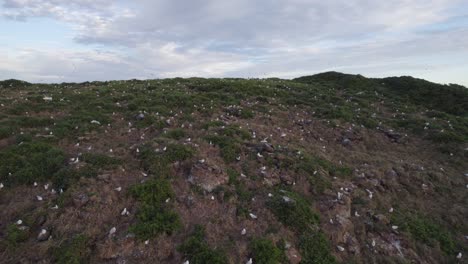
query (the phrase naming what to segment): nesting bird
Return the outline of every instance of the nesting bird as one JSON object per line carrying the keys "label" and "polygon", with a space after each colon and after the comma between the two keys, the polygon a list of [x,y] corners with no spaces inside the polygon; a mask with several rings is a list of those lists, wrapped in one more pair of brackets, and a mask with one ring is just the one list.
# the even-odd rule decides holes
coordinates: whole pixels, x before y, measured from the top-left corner
{"label": "nesting bird", "polygon": [[109,236],[111,236],[116,233],[116,227],[112,227],[109,232]]}

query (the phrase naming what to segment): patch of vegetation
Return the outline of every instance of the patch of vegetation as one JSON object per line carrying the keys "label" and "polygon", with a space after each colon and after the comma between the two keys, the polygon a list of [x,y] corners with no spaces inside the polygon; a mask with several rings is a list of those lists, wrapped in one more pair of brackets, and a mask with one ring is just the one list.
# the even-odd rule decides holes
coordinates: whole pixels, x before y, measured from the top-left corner
{"label": "patch of vegetation", "polygon": [[305,155],[298,159],[293,166],[294,171],[298,173],[305,173],[310,184],[313,192],[316,194],[320,194],[331,187],[331,181],[329,176],[320,172],[320,168],[323,168],[330,176],[343,177],[349,177],[352,173],[352,169],[344,166],[339,166],[332,163],[326,160],[316,157],[309,155]]}
{"label": "patch of vegetation", "polygon": [[177,129],[172,129],[167,132],[164,136],[170,138],[177,140],[179,140],[185,137],[186,135],[185,131],[181,128],[175,128]]}
{"label": "patch of vegetation", "polygon": [[418,213],[410,213],[399,212],[392,214],[392,221],[395,225],[399,226],[401,230],[408,232],[414,239],[430,246],[434,247],[438,246],[444,253],[448,255],[452,255],[456,253],[457,244],[452,235],[444,228],[429,218],[425,217]]}
{"label": "patch of vegetation", "polygon": [[154,175],[156,175],[160,178],[166,178],[170,177],[170,170],[169,165],[174,162],[179,161],[183,161],[192,158],[194,154],[194,150],[190,147],[179,144],[171,144],[166,147],[166,151],[162,151],[156,152],[153,148],[148,145],[145,146],[141,149],[139,157],[142,162],[143,167],[149,172]]}
{"label": "patch of vegetation", "polygon": [[31,86],[32,84],[28,82],[20,80],[14,79],[10,79],[6,80],[0,81],[0,88],[4,88],[19,87],[24,87]]}
{"label": "patch of vegetation", "polygon": [[130,190],[131,195],[140,202],[140,205],[137,214],[137,223],[130,227],[130,231],[136,234],[139,239],[148,239],[162,233],[171,234],[181,226],[181,223],[179,217],[176,212],[172,211],[172,200],[174,197],[174,193],[169,182],[165,179],[153,179],[143,184],[133,186]]}
{"label": "patch of vegetation", "polygon": [[299,245],[299,249],[302,257],[301,264],[333,264],[337,263],[336,260],[331,253],[331,248],[329,243],[325,235],[319,231],[314,233],[309,234],[305,234],[300,237]]}
{"label": "patch of vegetation", "polygon": [[25,142],[25,143],[8,147],[0,152],[0,160],[2,161],[0,164],[0,180],[8,185],[31,184],[36,181],[46,181],[51,179],[56,172],[65,167],[65,156],[62,150],[42,142]]}
{"label": "patch of vegetation", "polygon": [[84,153],[81,157],[82,160],[87,163],[98,168],[109,168],[113,167],[122,163],[120,159],[113,157],[108,156],[104,154],[94,153]]}
{"label": "patch of vegetation", "polygon": [[70,187],[70,186],[81,178],[93,178],[97,176],[99,169],[91,165],[87,165],[77,169],[68,167],[63,168],[53,175],[51,179],[53,184],[56,188],[65,190]]}
{"label": "patch of vegetation", "polygon": [[0,127],[0,139],[2,139],[10,137],[12,135],[13,131],[10,127],[5,127],[7,126],[3,127],[4,126]]}
{"label": "patch of vegetation", "polygon": [[218,249],[212,249],[208,244],[205,239],[205,232],[203,226],[196,226],[194,231],[189,238],[176,249],[182,253],[185,259],[189,260],[191,264],[204,264],[208,263],[213,264],[223,264],[228,263],[227,258],[224,252]]}
{"label": "patch of vegetation", "polygon": [[270,201],[266,202],[268,207],[278,219],[281,222],[285,225],[290,227],[297,231],[302,232],[306,230],[315,230],[317,225],[319,222],[319,215],[315,212],[312,209],[310,202],[303,197],[297,193],[289,191],[282,190],[274,192],[273,196]]}
{"label": "patch of vegetation", "polygon": [[221,151],[221,155],[225,162],[227,163],[231,163],[236,161],[237,156],[239,156],[241,152],[241,148],[239,143],[234,138],[227,136],[208,136],[205,138],[208,142],[212,142],[215,145],[219,146]]}
{"label": "patch of vegetation", "polygon": [[256,238],[251,241],[249,248],[253,259],[253,263],[262,264],[275,264],[286,263],[287,259],[283,248],[281,248],[273,244],[271,240],[264,238]]}
{"label": "patch of vegetation", "polygon": [[23,242],[27,240],[29,236],[29,234],[28,230],[22,230],[15,224],[11,224],[7,226],[6,233],[5,241],[6,245],[7,248],[14,249],[17,245],[19,243]]}
{"label": "patch of vegetation", "polygon": [[225,125],[226,124],[222,121],[212,121],[208,122],[204,124],[203,124],[202,128],[207,129],[209,129],[211,127],[220,127]]}
{"label": "patch of vegetation", "polygon": [[52,248],[52,254],[54,259],[54,263],[63,264],[74,264],[87,263],[91,254],[90,243],[89,238],[84,235],[76,235],[75,237],[64,242],[59,245],[58,247]]}

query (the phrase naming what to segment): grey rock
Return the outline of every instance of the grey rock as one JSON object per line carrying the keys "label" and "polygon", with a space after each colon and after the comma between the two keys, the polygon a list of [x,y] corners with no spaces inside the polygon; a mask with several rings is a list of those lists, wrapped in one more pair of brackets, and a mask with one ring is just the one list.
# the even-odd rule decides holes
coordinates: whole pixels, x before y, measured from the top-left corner
{"label": "grey rock", "polygon": [[77,207],[81,207],[85,205],[89,202],[89,198],[86,194],[82,193],[80,194],[79,194],[74,197],[73,198],[73,202],[76,208]]}

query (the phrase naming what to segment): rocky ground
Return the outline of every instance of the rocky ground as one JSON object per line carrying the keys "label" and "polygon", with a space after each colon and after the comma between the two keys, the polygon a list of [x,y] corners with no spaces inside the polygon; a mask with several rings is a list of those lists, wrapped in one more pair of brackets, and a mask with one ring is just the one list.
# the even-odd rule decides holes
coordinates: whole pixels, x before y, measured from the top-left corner
{"label": "rocky ground", "polygon": [[326,73],[292,80],[268,79],[192,79],[138,80],[84,83],[34,84],[13,80],[0,82],[0,263],[354,263],[466,263],[468,251],[468,89],[455,85],[439,85],[408,77],[379,79],[335,73]]}

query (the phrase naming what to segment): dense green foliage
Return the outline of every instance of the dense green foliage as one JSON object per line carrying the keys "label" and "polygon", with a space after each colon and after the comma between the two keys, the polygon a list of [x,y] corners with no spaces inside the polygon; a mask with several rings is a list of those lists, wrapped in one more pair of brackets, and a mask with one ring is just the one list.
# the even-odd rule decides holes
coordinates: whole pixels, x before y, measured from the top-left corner
{"label": "dense green foliage", "polygon": [[301,264],[332,264],[336,263],[335,258],[331,255],[330,251],[331,251],[329,243],[325,235],[321,232],[317,232],[312,234],[303,234],[301,237],[300,235],[299,248],[302,255],[302,259]]}
{"label": "dense green foliage", "polygon": [[425,217],[418,213],[403,213],[399,212],[392,215],[392,221],[401,228],[401,230],[408,232],[416,240],[431,246],[438,246],[444,253],[448,255],[452,255],[456,253],[457,247],[456,242],[450,232],[429,218]]}
{"label": "dense green foliage", "polygon": [[137,223],[130,227],[130,231],[135,233],[139,239],[149,239],[161,233],[165,233],[170,234],[181,226],[181,224],[178,214],[171,210],[172,204],[171,200],[174,196],[170,183],[164,179],[153,179],[143,184],[136,185],[130,190],[130,194],[140,202],[140,206],[137,213]]}
{"label": "dense green foliage", "polygon": [[65,264],[76,264],[85,263],[89,262],[89,258],[91,253],[90,247],[90,243],[89,238],[83,235],[76,235],[75,237],[69,240],[63,242],[57,247],[52,249],[52,254],[54,258],[54,263]]}
{"label": "dense green foliage", "polygon": [[264,238],[257,238],[252,240],[249,247],[253,258],[253,263],[264,264],[275,264],[286,263],[287,259],[284,252],[284,249],[280,248],[273,244],[271,240]]}
{"label": "dense green foliage", "polygon": [[208,263],[213,264],[223,264],[228,263],[227,258],[224,252],[218,249],[212,249],[207,243],[205,239],[204,230],[203,226],[196,226],[194,232],[176,249],[183,254],[185,259],[189,260],[191,264],[204,264]]}
{"label": "dense green foliage", "polygon": [[[272,198],[267,204],[270,209],[281,222],[286,225],[298,231],[311,230],[318,224],[319,220],[319,215],[311,209],[311,205],[307,200],[297,193],[285,191],[277,191]],[[288,197],[290,200],[289,202]]]}
{"label": "dense green foliage", "polygon": [[31,184],[36,181],[46,181],[51,179],[55,173],[65,166],[65,156],[62,150],[42,142],[27,142],[25,143],[11,146],[0,152],[0,180],[10,185],[23,184]]}

